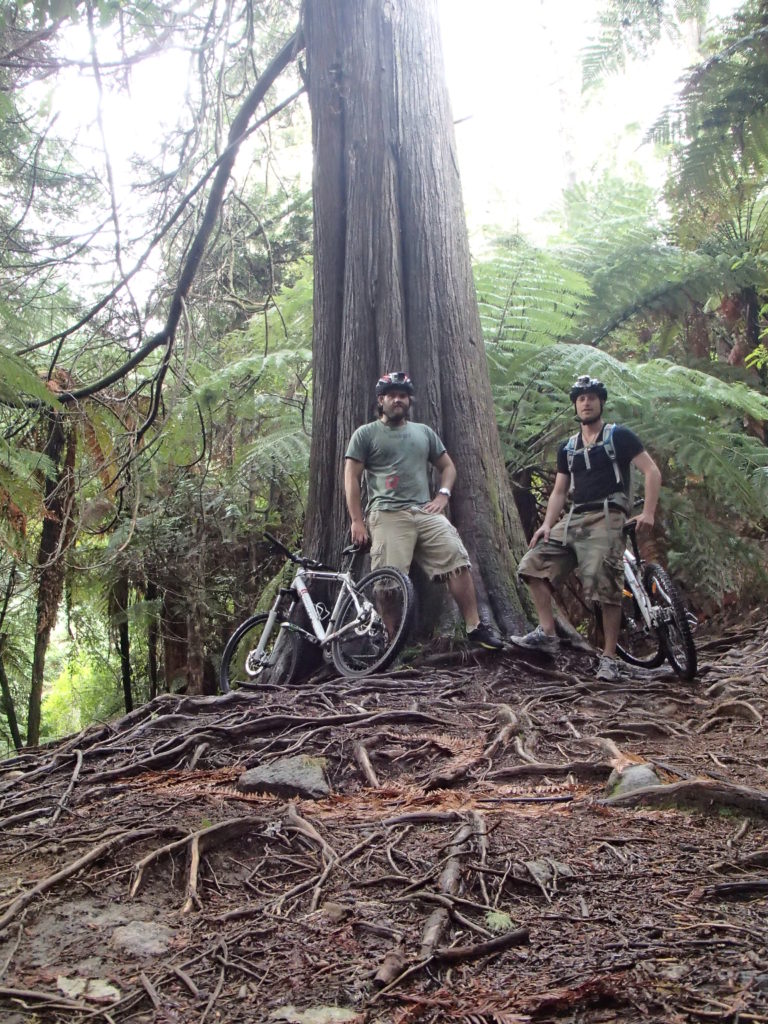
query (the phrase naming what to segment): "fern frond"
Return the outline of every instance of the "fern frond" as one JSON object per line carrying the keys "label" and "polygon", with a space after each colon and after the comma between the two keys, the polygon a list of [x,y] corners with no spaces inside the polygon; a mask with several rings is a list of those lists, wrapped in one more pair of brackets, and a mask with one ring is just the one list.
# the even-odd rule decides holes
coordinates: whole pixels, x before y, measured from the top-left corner
{"label": "fern frond", "polygon": [[34,401],[49,407],[59,407],[59,403],[55,396],[45,385],[38,375],[34,372],[20,359],[7,349],[4,345],[0,344],[0,402],[13,406],[21,406],[30,401]]}
{"label": "fern frond", "polygon": [[582,88],[586,90],[599,84],[608,75],[624,69],[630,60],[647,56],[664,36],[675,41],[681,37],[680,24],[690,20],[702,20],[708,7],[706,0],[674,0],[670,3],[663,3],[656,0],[607,0],[598,18],[599,34],[582,50]]}
{"label": "fern frond", "polygon": [[567,266],[553,256],[534,248],[519,238],[514,238],[498,249],[491,259],[475,265],[475,279],[483,334],[487,344],[507,344],[522,341],[545,344],[573,336],[577,332],[580,315],[591,292],[587,282],[579,271]]}

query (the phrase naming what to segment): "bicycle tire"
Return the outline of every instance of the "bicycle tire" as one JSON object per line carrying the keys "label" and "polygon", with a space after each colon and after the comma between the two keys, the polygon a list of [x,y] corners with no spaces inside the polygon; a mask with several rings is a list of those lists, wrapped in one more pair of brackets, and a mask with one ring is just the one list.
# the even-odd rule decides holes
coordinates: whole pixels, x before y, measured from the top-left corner
{"label": "bicycle tire", "polygon": [[300,655],[300,646],[296,641],[296,637],[276,623],[269,640],[262,665],[254,672],[246,672],[246,661],[250,652],[257,647],[268,618],[265,612],[250,617],[238,626],[229,639],[222,654],[219,678],[220,691],[225,695],[234,686],[246,688],[257,687],[264,684],[287,685],[293,681],[297,671]]}
{"label": "bicycle tire", "polygon": [[616,652],[619,658],[629,665],[646,668],[657,668],[665,661],[666,653],[663,637],[657,629],[647,626],[633,594],[625,590],[622,602],[622,613]]}
{"label": "bicycle tire", "polygon": [[[349,594],[340,609],[335,629],[340,630],[354,622],[359,622],[357,626],[331,642],[331,654],[336,669],[344,676],[358,678],[380,671],[390,665],[405,644],[412,624],[415,610],[415,596],[413,586],[408,576],[391,566],[371,571],[354,584],[355,593],[363,600],[365,618],[360,622],[354,599]],[[384,610],[390,619],[390,629],[386,628],[383,615]]]}
{"label": "bicycle tire", "polygon": [[671,614],[670,620],[665,623],[661,629],[661,634],[665,655],[676,673],[683,679],[690,680],[695,677],[697,670],[697,654],[687,617],[684,602],[676,586],[666,571],[660,566],[654,563],[648,563],[644,576],[645,587],[653,603],[667,607]]}

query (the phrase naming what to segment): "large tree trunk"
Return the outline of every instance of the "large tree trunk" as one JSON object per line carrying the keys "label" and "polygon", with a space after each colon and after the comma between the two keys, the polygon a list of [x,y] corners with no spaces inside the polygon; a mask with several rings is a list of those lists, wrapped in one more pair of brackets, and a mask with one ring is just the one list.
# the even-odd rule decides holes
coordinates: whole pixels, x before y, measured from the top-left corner
{"label": "large tree trunk", "polygon": [[503,462],[495,420],[473,281],[448,100],[444,80],[434,0],[305,0],[305,19],[310,105],[313,119],[315,242],[314,414],[305,548],[325,559],[337,559],[347,528],[342,479],[343,453],[352,430],[371,417],[374,382],[381,372],[402,368],[414,378],[417,395],[413,416],[438,430],[460,474],[451,501],[451,514],[471,554],[481,611],[492,614],[506,631],[525,624],[514,582],[516,562],[525,545]]}
{"label": "large tree trunk", "polygon": [[[159,635],[158,622],[158,616],[153,609],[150,613],[150,617],[147,632],[148,662],[147,666],[149,685],[149,697],[151,701],[158,695],[158,639]],[[148,604],[156,601],[159,593],[156,583],[151,579],[147,581],[145,596]]]}

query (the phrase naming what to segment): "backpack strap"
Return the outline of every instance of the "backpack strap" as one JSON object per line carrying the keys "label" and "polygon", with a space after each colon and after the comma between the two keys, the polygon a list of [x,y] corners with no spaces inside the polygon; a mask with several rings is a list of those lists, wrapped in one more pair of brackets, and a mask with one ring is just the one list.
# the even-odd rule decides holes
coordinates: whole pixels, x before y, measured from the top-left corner
{"label": "backpack strap", "polygon": [[567,462],[567,466],[570,476],[569,495],[573,495],[575,487],[573,468],[576,447],[580,434],[577,432],[570,437],[567,442],[565,447]]}
{"label": "backpack strap", "polygon": [[616,481],[623,490],[623,482],[618,464],[617,456],[613,439],[613,436],[616,425],[615,423],[605,424],[603,431],[602,442],[604,449],[609,456],[613,466]]}

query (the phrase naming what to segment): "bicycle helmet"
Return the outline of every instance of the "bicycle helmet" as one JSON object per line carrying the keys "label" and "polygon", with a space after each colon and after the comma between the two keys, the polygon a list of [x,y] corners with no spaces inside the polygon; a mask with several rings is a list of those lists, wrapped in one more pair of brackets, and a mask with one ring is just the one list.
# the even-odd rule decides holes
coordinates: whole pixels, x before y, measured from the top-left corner
{"label": "bicycle helmet", "polygon": [[414,388],[411,380],[407,374],[400,371],[391,372],[380,377],[376,384],[375,393],[377,397],[387,394],[388,392],[398,390],[406,392],[409,396],[413,396],[414,392]]}
{"label": "bicycle helmet", "polygon": [[578,396],[583,394],[590,393],[596,394],[603,404],[607,401],[608,393],[606,387],[599,379],[593,378],[587,374],[579,376],[570,389],[569,396],[572,403],[575,403]]}

